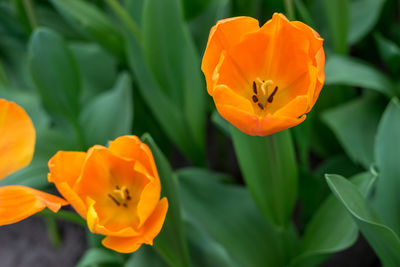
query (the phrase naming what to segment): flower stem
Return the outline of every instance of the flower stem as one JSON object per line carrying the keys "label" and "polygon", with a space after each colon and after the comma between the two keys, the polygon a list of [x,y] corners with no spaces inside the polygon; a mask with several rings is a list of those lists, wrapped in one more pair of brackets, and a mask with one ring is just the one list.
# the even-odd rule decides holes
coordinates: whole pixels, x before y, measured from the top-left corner
{"label": "flower stem", "polygon": [[289,20],[295,20],[295,12],[293,2],[293,0],[284,0],[284,1],[286,12],[288,16]]}
{"label": "flower stem", "polygon": [[39,216],[41,216],[47,218],[56,218],[62,220],[80,225],[86,227],[86,221],[78,215],[76,213],[68,211],[62,210],[61,210],[56,213],[53,212],[47,209],[44,210],[36,214]]}

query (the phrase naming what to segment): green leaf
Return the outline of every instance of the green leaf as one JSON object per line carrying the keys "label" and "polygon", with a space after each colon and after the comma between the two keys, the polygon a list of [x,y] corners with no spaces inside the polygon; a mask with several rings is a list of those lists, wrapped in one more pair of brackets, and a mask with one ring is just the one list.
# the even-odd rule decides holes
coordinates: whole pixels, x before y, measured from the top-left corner
{"label": "green leaf", "polygon": [[382,224],[380,220],[361,193],[353,184],[341,176],[337,175],[325,175],[329,186],[337,198],[343,205],[357,224],[360,230],[374,250],[378,255],[384,266],[397,266],[400,261],[400,240],[394,231],[387,226]]}
{"label": "green leaf", "polygon": [[128,73],[121,73],[114,87],[110,90],[100,94],[87,104],[83,110],[81,115],[80,120],[86,139],[87,145],[101,144],[106,145],[109,140],[112,140],[122,135],[129,134],[131,130],[133,117],[133,107],[131,81]]}
{"label": "green leaf", "polygon": [[155,78],[161,86],[163,91],[173,103],[179,107],[187,126],[186,135],[190,136],[192,140],[191,146],[196,147],[198,153],[204,154],[205,124],[205,89],[200,68],[200,60],[192,39],[182,18],[182,12],[179,0],[167,0],[163,1],[153,0],[147,0],[144,5],[142,26],[143,32],[143,49],[150,68]]}
{"label": "green leaf", "polygon": [[179,107],[173,104],[170,100],[163,92],[159,84],[155,79],[144,57],[142,46],[138,40],[130,33],[126,32],[127,52],[129,65],[137,80],[139,85],[138,88],[143,98],[146,102],[159,124],[166,134],[186,156],[195,162],[200,162],[204,161],[204,157],[198,151],[193,144],[192,138],[188,134],[187,126],[182,112]]}
{"label": "green leaf", "polygon": [[96,41],[117,57],[122,58],[123,54],[123,42],[121,33],[117,31],[115,27],[105,14],[98,8],[94,5],[86,1],[78,0],[70,0],[66,1],[62,0],[52,0],[50,1],[57,10],[76,30],[81,32],[89,38]]}
{"label": "green leaf", "polygon": [[201,229],[205,229],[210,236],[223,247],[236,264],[234,265],[250,267],[269,266],[284,266],[284,245],[280,237],[280,233],[268,223],[257,208],[247,190],[243,187],[234,185],[222,184],[219,177],[220,175],[207,170],[200,171],[191,169],[179,170],[178,175],[180,183],[180,190],[184,212],[189,221],[197,226]]}
{"label": "green leaf", "polygon": [[370,32],[377,22],[382,9],[385,2],[385,0],[354,0],[350,2],[350,20],[348,36],[348,43],[353,44],[360,40],[363,37]]}
{"label": "green leaf", "polygon": [[382,35],[379,33],[377,33],[373,35],[378,46],[378,49],[382,59],[384,60],[386,64],[389,68],[394,74],[398,74],[400,71],[400,48],[396,43],[391,40],[387,39]]}
{"label": "green leaf", "polygon": [[396,233],[400,233],[400,194],[397,192],[400,187],[400,166],[399,162],[400,154],[400,105],[398,99],[394,98],[390,103],[386,109],[379,124],[375,145],[375,158],[380,174],[380,178],[377,183],[376,193],[374,199],[378,211],[384,223],[393,229]]}
{"label": "green leaf", "polygon": [[[341,203],[331,194],[322,204],[315,213],[313,217],[306,227],[301,248],[301,253],[293,261],[291,266],[316,266],[331,254],[345,249],[351,246],[356,240],[358,236],[358,231],[356,225]],[[376,176],[373,176],[369,173],[361,173],[350,179],[359,189],[363,189],[365,194],[368,194],[371,188],[371,184],[375,181]]]}
{"label": "green leaf", "polygon": [[171,266],[180,266],[185,267],[190,266],[190,259],[185,237],[183,231],[183,227],[179,197],[177,177],[173,173],[170,165],[150,135],[144,134],[142,137],[143,142],[147,144],[152,151],[160,178],[162,189],[162,195],[168,198],[169,208],[163,228],[157,237],[155,243],[155,248]]}
{"label": "green leaf", "polygon": [[80,85],[80,79],[76,63],[71,53],[63,39],[55,32],[46,28],[38,28],[33,34],[29,44],[29,65],[32,77],[39,92],[43,103],[50,110],[71,120],[76,120],[80,109],[79,105]]}
{"label": "green leaf", "polygon": [[326,63],[325,70],[326,78],[325,85],[343,85],[359,87],[375,90],[388,96],[393,96],[393,85],[389,78],[379,71],[363,62],[354,58],[334,55],[328,58]]}
{"label": "green leaf", "polygon": [[291,218],[297,194],[297,168],[294,149],[290,133],[289,131],[282,131],[266,137],[251,136],[243,133],[232,126],[231,131],[232,139],[240,168],[245,181],[256,203],[267,219],[274,224],[283,227],[287,226]]}
{"label": "green leaf", "polygon": [[331,42],[334,52],[340,54],[347,54],[348,49],[347,44],[347,35],[349,27],[349,4],[350,0],[323,0],[323,6],[328,26],[329,31],[327,37],[332,38],[328,40]]}
{"label": "green leaf", "polygon": [[322,118],[327,125],[331,128],[342,145],[348,156],[356,163],[362,164],[366,169],[374,162],[373,147],[379,121],[384,108],[380,99],[372,95],[366,95],[366,96],[326,111],[323,113]]}
{"label": "green leaf", "polygon": [[146,245],[142,245],[140,249],[132,254],[128,260],[124,265],[124,267],[169,267],[155,251],[152,247]]}
{"label": "green leaf", "polygon": [[82,267],[97,266],[101,264],[103,264],[109,266],[120,266],[123,262],[122,255],[121,255],[110,250],[105,249],[101,248],[92,248],[88,250],[87,250],[83,256],[80,260],[77,265],[77,267]]}
{"label": "green leaf", "polygon": [[218,20],[225,18],[230,16],[230,8],[231,0],[212,0],[203,12],[195,18],[190,21],[189,22],[188,26],[196,42],[199,52],[203,53],[207,44],[207,41],[211,27],[215,25]]}
{"label": "green leaf", "polygon": [[105,51],[98,45],[94,43],[76,42],[69,46],[76,60],[82,79],[82,103],[85,103],[93,97],[100,93],[105,91],[112,87],[117,77],[117,62],[114,57],[113,57]]}
{"label": "green leaf", "polygon": [[50,186],[50,185],[47,179],[48,168],[47,165],[47,161],[37,161],[32,163],[26,167],[18,171],[13,173],[2,180],[0,180],[0,186],[9,185],[22,185],[38,189],[44,189]]}
{"label": "green leaf", "polygon": [[[238,267],[238,266],[229,255],[227,251],[223,246],[210,236],[206,229],[202,228],[198,223],[194,222],[192,223],[187,221],[185,225],[186,235],[188,238],[188,242],[191,254],[192,262],[192,266],[197,267],[206,267],[204,266],[214,267],[221,266]],[[196,174],[199,171],[195,170]]]}

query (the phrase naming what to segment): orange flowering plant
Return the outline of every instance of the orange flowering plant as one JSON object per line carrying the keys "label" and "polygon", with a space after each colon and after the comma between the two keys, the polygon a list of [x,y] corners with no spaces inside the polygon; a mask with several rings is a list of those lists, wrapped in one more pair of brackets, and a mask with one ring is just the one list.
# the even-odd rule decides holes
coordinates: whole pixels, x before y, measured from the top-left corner
{"label": "orange flowering plant", "polygon": [[82,217],[86,219],[89,229],[94,233],[105,235],[102,244],[107,247],[122,253],[129,253],[138,249],[143,243],[152,244],[155,237],[161,230],[168,208],[168,202],[165,197],[160,200],[161,186],[156,166],[150,149],[135,136],[123,136],[111,141],[108,148],[96,144],[86,152],[72,152],[60,151],[50,159],[49,164],[50,172],[48,176],[49,181],[54,183],[59,191]]}
{"label": "orange flowering plant", "polygon": [[[10,102],[4,99],[0,99],[0,157],[1,161],[0,168],[0,179],[4,179],[8,175],[21,169],[28,165],[32,159],[34,151],[36,133],[32,121],[23,109],[13,102]],[[12,224],[24,219],[42,210],[46,207],[56,213],[62,206],[67,204],[66,201],[58,197],[24,186],[18,185],[0,186],[0,225]]]}
{"label": "orange flowering plant", "polygon": [[248,17],[237,17],[220,20],[211,30],[202,63],[202,69],[206,79],[208,92],[213,98],[217,109],[221,116],[246,134],[264,136],[295,126],[305,120],[306,114],[314,105],[318,97],[325,79],[324,68],[325,58],[322,44],[323,40],[316,31],[303,23],[298,21],[291,22],[282,14],[275,13],[271,19],[261,27],[256,19]]}

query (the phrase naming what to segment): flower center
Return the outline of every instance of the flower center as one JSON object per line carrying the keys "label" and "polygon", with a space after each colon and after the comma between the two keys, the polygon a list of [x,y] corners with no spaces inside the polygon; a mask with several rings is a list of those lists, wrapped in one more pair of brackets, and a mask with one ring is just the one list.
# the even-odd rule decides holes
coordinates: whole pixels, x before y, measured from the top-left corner
{"label": "flower center", "polygon": [[252,96],[252,100],[255,105],[261,110],[265,109],[268,103],[272,103],[274,99],[274,97],[278,90],[278,86],[276,86],[272,80],[263,80],[258,77],[253,81],[252,85],[252,89],[254,94]]}
{"label": "flower center", "polygon": [[114,203],[118,206],[128,207],[128,203],[131,199],[130,193],[127,187],[125,186],[120,187],[120,186],[117,185],[113,191],[112,189],[112,193],[109,193],[108,196]]}

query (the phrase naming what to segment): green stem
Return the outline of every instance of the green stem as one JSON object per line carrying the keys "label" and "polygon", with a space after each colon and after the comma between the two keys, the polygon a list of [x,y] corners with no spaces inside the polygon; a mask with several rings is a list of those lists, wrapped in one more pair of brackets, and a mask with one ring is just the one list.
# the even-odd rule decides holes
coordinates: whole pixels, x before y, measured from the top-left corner
{"label": "green stem", "polygon": [[45,217],[44,220],[47,227],[48,234],[52,244],[54,247],[58,247],[61,245],[62,241],[59,230],[54,217]]}
{"label": "green stem", "polygon": [[31,0],[23,0],[23,5],[27,16],[32,30],[36,29],[38,26],[38,24],[34,9],[33,5],[32,4]]}
{"label": "green stem", "polygon": [[53,212],[47,209],[44,210],[36,214],[39,216],[41,216],[47,218],[56,218],[62,220],[80,225],[86,227],[86,221],[78,215],[76,213],[68,211],[62,210],[61,210],[56,213]]}
{"label": "green stem", "polygon": [[114,12],[133,34],[138,40],[141,40],[141,34],[140,30],[138,26],[125,10],[119,3],[117,0],[106,0],[106,2]]}
{"label": "green stem", "polygon": [[293,2],[293,0],[284,0],[284,1],[286,12],[288,16],[289,20],[295,20],[295,12]]}

